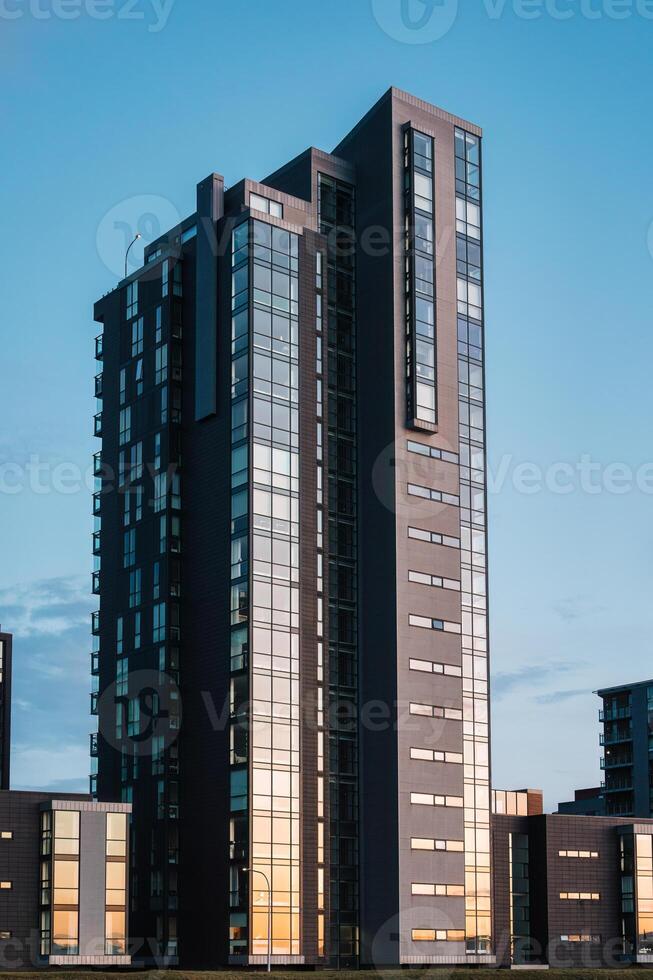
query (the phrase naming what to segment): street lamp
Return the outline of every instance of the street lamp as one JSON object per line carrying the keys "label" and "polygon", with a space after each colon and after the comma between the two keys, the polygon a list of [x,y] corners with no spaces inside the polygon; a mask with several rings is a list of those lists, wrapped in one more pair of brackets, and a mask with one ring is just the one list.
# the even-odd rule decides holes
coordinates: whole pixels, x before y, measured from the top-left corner
{"label": "street lamp", "polygon": [[127,278],[128,272],[128,259],[129,253],[131,249],[136,242],[138,240],[142,237],[141,233],[137,232],[133,240],[130,244],[126,252],[125,257],[125,278]]}
{"label": "street lamp", "polygon": [[265,880],[268,892],[268,934],[267,957],[267,972],[271,972],[272,929],[272,893],[269,879],[265,873],[257,869],[245,867],[243,871],[249,874],[260,874]]}

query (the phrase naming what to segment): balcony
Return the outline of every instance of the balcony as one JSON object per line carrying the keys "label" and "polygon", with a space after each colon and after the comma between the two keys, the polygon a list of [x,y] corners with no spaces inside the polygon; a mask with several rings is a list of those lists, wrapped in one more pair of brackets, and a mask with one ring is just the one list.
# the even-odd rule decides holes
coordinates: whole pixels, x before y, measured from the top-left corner
{"label": "balcony", "polygon": [[93,612],[91,617],[92,623],[92,631],[91,629],[93,635],[98,635],[100,630],[100,612],[98,611]]}
{"label": "balcony", "polygon": [[91,673],[93,677],[99,676],[100,669],[99,658],[99,651],[93,651],[91,654]]}
{"label": "balcony", "polygon": [[90,756],[93,758],[97,758],[98,754],[98,732],[94,733],[91,733],[89,738],[90,744]]}
{"label": "balcony", "polygon": [[101,477],[104,471],[101,452],[96,452],[93,457],[93,473],[94,477]]}
{"label": "balcony", "polygon": [[96,716],[98,715],[98,708],[99,694],[96,692],[92,692],[90,696],[90,711],[91,715]]}
{"label": "balcony", "polygon": [[93,494],[93,516],[99,517],[101,513],[101,494],[99,491]]}
{"label": "balcony", "polygon": [[102,414],[101,412],[94,415],[94,436],[98,437],[102,437]]}
{"label": "balcony", "polygon": [[95,338],[95,359],[99,361],[103,360],[103,335],[100,335]]}
{"label": "balcony", "polygon": [[602,784],[603,793],[607,794],[611,793],[630,792],[633,790],[633,783],[632,779],[625,779],[627,780],[611,781],[609,784],[607,783]]}
{"label": "balcony", "polygon": [[92,537],[93,543],[93,555],[97,557],[100,553],[101,547],[101,532],[99,531],[94,532]]}
{"label": "balcony", "polygon": [[103,374],[99,372],[99,374],[95,376],[95,386],[94,384],[95,396],[97,398],[102,398],[103,394]]}
{"label": "balcony", "polygon": [[600,745],[610,745],[623,743],[632,741],[632,731],[624,732],[600,733]]}
{"label": "balcony", "polygon": [[633,762],[632,755],[628,755],[624,756],[617,756],[615,757],[607,756],[601,759],[601,769],[605,770],[632,766]]}
{"label": "balcony", "polygon": [[630,719],[632,715],[632,710],[631,706],[603,709],[599,711],[599,720],[602,722],[614,721],[624,719]]}
{"label": "balcony", "polygon": [[100,574],[99,570],[92,573],[92,590],[93,594],[98,595],[100,594],[101,587]]}

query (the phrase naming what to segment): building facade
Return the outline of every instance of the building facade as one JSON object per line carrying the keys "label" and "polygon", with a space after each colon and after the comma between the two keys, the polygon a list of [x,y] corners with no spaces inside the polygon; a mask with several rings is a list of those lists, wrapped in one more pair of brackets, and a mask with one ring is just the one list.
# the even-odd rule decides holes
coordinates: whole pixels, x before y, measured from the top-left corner
{"label": "building facade", "polygon": [[98,436],[94,588],[100,599],[93,626],[94,793],[133,804],[132,919],[143,957],[202,967],[264,963],[338,966],[494,962],[491,885],[481,133],[478,127],[392,88],[330,154],[312,148],[260,183],[246,179],[228,189],[217,173],[198,184],[196,213],[146,249],[145,264],[96,304]]}
{"label": "building facade", "polygon": [[598,968],[653,963],[653,820],[639,821],[617,818],[554,814],[525,813],[529,809],[526,794],[516,794],[520,804],[492,816],[494,922],[497,963],[502,966],[546,965],[558,968]]}
{"label": "building facade", "polygon": [[13,638],[11,634],[2,631],[0,626],[0,790],[8,790],[10,786],[11,717],[12,665]]}
{"label": "building facade", "polygon": [[650,753],[653,748],[652,728],[653,718],[653,681],[645,681],[635,684],[603,689],[597,692],[603,703],[600,715],[602,726],[600,741],[604,751],[601,763],[605,778],[602,787],[606,815],[650,818],[653,812],[653,764]]}
{"label": "building facade", "polygon": [[0,962],[3,969],[30,969],[51,966],[128,966],[131,962],[128,945],[129,805],[93,803],[90,796],[65,797],[33,792],[0,791]]}

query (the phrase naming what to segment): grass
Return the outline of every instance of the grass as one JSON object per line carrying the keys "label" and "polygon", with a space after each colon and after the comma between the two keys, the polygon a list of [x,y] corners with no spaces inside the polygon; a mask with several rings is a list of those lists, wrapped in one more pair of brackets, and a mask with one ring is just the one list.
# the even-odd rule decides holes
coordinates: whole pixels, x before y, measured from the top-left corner
{"label": "grass", "polygon": [[[347,971],[273,970],[273,980],[308,980],[314,971],[317,980],[372,980],[376,977],[380,980],[461,980],[497,980],[497,969],[470,969],[465,967],[448,969],[426,967],[422,969]],[[45,974],[49,980],[117,980],[132,976],[137,980],[192,980],[245,980],[249,977],[260,977],[262,970],[189,971],[177,970],[88,971],[79,969],[66,971],[44,970],[36,972],[19,971],[19,980],[42,980]],[[626,967],[619,969],[578,969],[570,967],[565,969],[535,970],[521,970],[507,974],[518,980],[611,980],[624,980],[624,973],[628,972],[637,980],[653,980],[653,969]],[[17,980],[16,972],[0,972],[0,980]]]}

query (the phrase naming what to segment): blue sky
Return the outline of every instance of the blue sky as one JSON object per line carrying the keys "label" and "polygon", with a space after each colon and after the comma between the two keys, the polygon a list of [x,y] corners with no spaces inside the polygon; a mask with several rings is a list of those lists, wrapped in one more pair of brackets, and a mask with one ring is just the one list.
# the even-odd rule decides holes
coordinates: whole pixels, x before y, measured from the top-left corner
{"label": "blue sky", "polygon": [[[6,484],[25,483],[19,493],[0,492],[0,623],[15,630],[14,786],[85,787],[87,773],[90,545],[90,497],[63,463],[86,472],[92,451],[93,301],[117,282],[125,230],[141,221],[147,231],[194,210],[194,184],[215,169],[231,184],[243,176],[262,177],[310,144],[329,150],[391,83],[484,126],[489,449],[495,484],[490,498],[495,784],[544,786],[549,805],[599,778],[596,686],[651,676],[651,499],[650,394],[653,220],[651,86],[652,3],[641,0],[460,0],[408,0],[414,30],[401,21],[401,0],[238,0],[0,0],[0,96],[3,313],[0,324],[0,459]],[[555,463],[575,467],[584,457],[600,467],[590,476],[601,492],[591,493]],[[523,492],[539,482],[522,464],[540,467],[545,485],[537,492]],[[623,463],[634,476],[623,493],[624,475],[612,466]],[[571,493],[553,492],[554,483],[571,485]]]}

